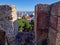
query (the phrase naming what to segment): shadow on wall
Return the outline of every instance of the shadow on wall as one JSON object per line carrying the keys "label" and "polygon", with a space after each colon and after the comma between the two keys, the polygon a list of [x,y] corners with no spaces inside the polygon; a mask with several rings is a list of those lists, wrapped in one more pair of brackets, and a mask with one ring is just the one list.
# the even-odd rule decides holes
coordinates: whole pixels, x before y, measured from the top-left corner
{"label": "shadow on wall", "polygon": [[18,45],[34,45],[35,36],[34,32],[19,32],[16,37],[16,42],[17,40]]}
{"label": "shadow on wall", "polygon": [[3,31],[0,27],[0,45],[5,45],[5,31]]}

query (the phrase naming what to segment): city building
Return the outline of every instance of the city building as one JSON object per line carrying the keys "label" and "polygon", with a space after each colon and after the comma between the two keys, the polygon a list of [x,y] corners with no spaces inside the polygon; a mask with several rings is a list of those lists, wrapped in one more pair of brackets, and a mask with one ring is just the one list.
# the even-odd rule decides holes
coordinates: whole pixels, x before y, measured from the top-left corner
{"label": "city building", "polygon": [[17,12],[18,19],[22,19],[23,15],[30,23],[33,19],[34,21],[35,16],[34,12],[26,12],[26,10],[24,14],[24,12]]}

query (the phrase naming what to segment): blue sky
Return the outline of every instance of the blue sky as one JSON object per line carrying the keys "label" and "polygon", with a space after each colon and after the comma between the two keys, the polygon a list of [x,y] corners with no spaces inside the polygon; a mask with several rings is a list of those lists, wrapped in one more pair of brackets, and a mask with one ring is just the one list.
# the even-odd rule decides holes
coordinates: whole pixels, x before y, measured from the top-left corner
{"label": "blue sky", "polygon": [[34,9],[34,7],[35,5],[40,3],[45,4],[50,4],[58,1],[60,0],[0,0],[0,4],[8,4],[15,5],[18,11],[33,11]]}

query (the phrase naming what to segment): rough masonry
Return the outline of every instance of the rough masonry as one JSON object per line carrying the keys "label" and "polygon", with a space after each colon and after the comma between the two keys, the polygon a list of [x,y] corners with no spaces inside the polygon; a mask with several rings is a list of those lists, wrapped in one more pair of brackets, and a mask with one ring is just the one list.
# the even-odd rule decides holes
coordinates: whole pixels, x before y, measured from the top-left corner
{"label": "rough masonry", "polygon": [[[42,4],[37,4],[35,7],[35,17],[36,15],[35,20],[35,40],[37,41],[36,44],[41,45],[47,45],[46,42],[47,40],[44,39],[48,39],[48,43],[47,41],[48,45],[60,45],[60,2],[57,2],[50,5]],[[44,41],[43,40],[45,40],[45,44]],[[41,44],[42,41],[43,44]]]}
{"label": "rough masonry", "polygon": [[[47,5],[47,4],[38,4],[35,6],[35,43],[36,43],[36,45],[45,45],[46,44],[47,45],[47,39],[48,39],[48,45],[60,45],[60,2],[57,2],[50,5]],[[8,45],[17,45],[17,43],[20,44],[14,40],[16,40],[16,36],[21,37],[17,35],[18,34],[18,26],[17,26],[17,15],[16,15],[16,7],[11,5],[0,5],[0,38],[1,38],[0,40],[1,40],[0,42],[1,42],[0,44],[4,45],[3,43],[6,43],[4,42],[2,43],[2,41],[6,35],[7,40],[8,41]],[[19,40],[20,38],[18,39],[17,40]],[[1,36],[3,36],[1,37]],[[24,40],[26,40],[24,39]],[[2,29],[1,29],[2,28]],[[29,34],[30,35],[30,34]],[[3,37],[3,38],[2,37]],[[1,39],[2,39],[2,40]],[[4,40],[5,41],[5,40]]]}
{"label": "rough masonry", "polygon": [[35,38],[34,33],[30,32],[21,32],[19,33],[18,31],[17,20],[16,7],[13,5],[0,5],[0,45],[34,45],[34,40]]}
{"label": "rough masonry", "polygon": [[12,41],[15,40],[15,36],[17,35],[18,31],[17,20],[16,7],[13,5],[0,5],[0,28],[3,28],[5,32],[6,35],[5,36],[7,37],[8,43],[10,45],[16,45],[16,42]]}
{"label": "rough masonry", "polygon": [[50,14],[51,14],[50,19],[50,25],[49,30],[48,37],[50,41],[50,45],[60,45],[60,2],[55,3],[51,4],[51,8],[49,9],[51,9]]}
{"label": "rough masonry", "polygon": [[35,30],[36,38],[35,36],[36,41],[38,44],[36,45],[41,45],[39,44],[43,45],[41,43],[43,42],[41,41],[47,39],[48,34],[47,36],[48,32],[49,22],[49,5],[45,4],[44,5],[42,4],[37,4],[35,8],[35,16],[36,16],[35,20],[36,18],[35,22],[36,20],[35,25]]}
{"label": "rough masonry", "polygon": [[5,29],[0,28],[0,45],[5,45],[5,31],[2,31]]}

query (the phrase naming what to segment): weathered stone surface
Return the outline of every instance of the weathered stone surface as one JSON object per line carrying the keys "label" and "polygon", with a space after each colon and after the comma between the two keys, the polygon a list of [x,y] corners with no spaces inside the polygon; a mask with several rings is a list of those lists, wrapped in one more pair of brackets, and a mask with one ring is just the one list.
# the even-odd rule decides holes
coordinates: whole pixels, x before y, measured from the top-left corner
{"label": "weathered stone surface", "polygon": [[2,31],[4,30],[0,28],[0,45],[5,45],[5,31]]}
{"label": "weathered stone surface", "polygon": [[58,17],[56,16],[51,16],[50,19],[50,25],[53,29],[57,30],[57,29]]}
{"label": "weathered stone surface", "polygon": [[36,16],[35,20],[36,18],[35,23],[36,24],[35,27],[36,25],[35,30],[36,36],[35,34],[36,37],[35,38],[37,42],[40,40],[40,44],[38,45],[41,45],[42,41],[43,40],[47,38],[48,30],[49,22],[48,18],[49,20],[49,5],[45,4],[38,4],[37,6],[36,4],[35,11],[35,16]]}
{"label": "weathered stone surface", "polygon": [[[5,29],[6,33],[8,33],[5,35],[10,36],[8,35],[10,33],[11,34],[13,35],[15,35],[17,33],[18,28],[17,30],[17,18],[16,11],[16,7],[15,6],[7,5],[0,5],[0,26]],[[13,32],[15,33],[12,34],[12,32]],[[15,26],[15,24],[16,24],[16,25]],[[15,32],[14,31],[16,31],[16,32]]]}
{"label": "weathered stone surface", "polygon": [[[35,19],[35,40],[39,39],[38,40],[43,38],[44,39],[43,37],[45,37],[45,36],[48,35],[49,42],[50,42],[49,45],[60,45],[60,2],[54,3],[50,5],[43,5],[43,4],[39,4],[35,7],[35,15],[36,17],[35,17],[36,19]],[[42,37],[42,35],[44,35],[45,34],[45,32],[47,30],[46,35]],[[48,30],[50,31],[48,32]],[[47,19],[49,19],[47,20]],[[49,22],[49,23],[48,23]],[[40,41],[41,42],[41,41]],[[40,45],[40,44],[39,45]]]}
{"label": "weathered stone surface", "polygon": [[49,45],[55,45],[56,44],[56,40],[57,32],[56,30],[50,27],[49,26],[49,31],[48,35],[49,41]]}
{"label": "weathered stone surface", "polygon": [[35,37],[34,32],[19,32],[16,37],[16,42],[17,40],[18,45],[34,45],[35,41],[34,43],[35,39]]}
{"label": "weathered stone surface", "polygon": [[[18,32],[18,26],[17,26],[17,14],[16,14],[16,7],[11,5],[0,5],[0,27],[3,28],[6,34],[8,40],[8,43],[10,43],[9,45],[17,45],[13,43],[12,41],[16,39],[14,39]],[[17,43],[15,42],[15,43]],[[14,38],[13,38],[14,37]],[[10,39],[10,40],[9,39]],[[12,42],[12,43],[11,43]]]}
{"label": "weathered stone surface", "polygon": [[60,40],[59,42],[60,38],[59,39],[60,35],[60,2],[56,2],[58,3],[54,3],[51,5],[51,9],[50,13],[51,11],[50,22],[49,34],[48,34],[50,42],[50,45],[60,45]]}

